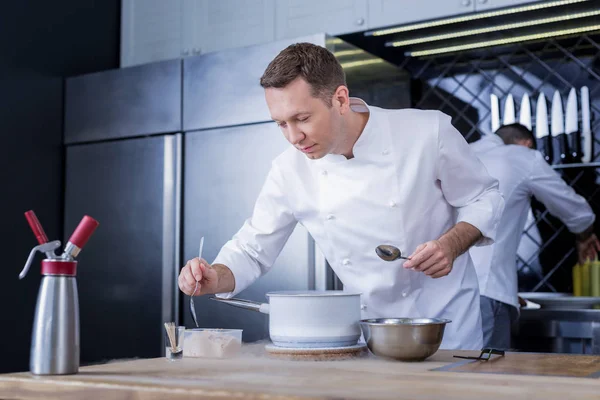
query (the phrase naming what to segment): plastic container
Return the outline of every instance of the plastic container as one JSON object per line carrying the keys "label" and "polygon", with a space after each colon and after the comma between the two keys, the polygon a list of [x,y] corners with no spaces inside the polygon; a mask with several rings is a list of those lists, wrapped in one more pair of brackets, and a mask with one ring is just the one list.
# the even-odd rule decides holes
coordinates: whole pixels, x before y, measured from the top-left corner
{"label": "plastic container", "polygon": [[242,340],[242,329],[208,329],[200,328],[198,329],[186,329],[184,333],[183,352],[183,357],[219,358],[223,358],[234,357],[240,353]]}

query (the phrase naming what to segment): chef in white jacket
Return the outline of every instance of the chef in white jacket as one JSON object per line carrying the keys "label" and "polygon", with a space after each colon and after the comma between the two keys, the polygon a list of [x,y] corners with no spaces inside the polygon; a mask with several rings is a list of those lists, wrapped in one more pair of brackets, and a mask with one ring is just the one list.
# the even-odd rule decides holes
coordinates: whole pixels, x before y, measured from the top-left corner
{"label": "chef in white jacket", "polygon": [[486,247],[472,247],[470,251],[477,273],[480,285],[484,340],[484,346],[505,349],[510,348],[511,326],[518,316],[518,288],[516,258],[517,249],[525,225],[532,195],[544,204],[551,213],[562,221],[570,231],[576,234],[579,261],[583,262],[587,259],[593,259],[600,249],[600,244],[594,233],[593,226],[595,215],[587,202],[563,181],[560,175],[549,166],[541,154],[533,149],[535,142],[532,132],[521,124],[512,124],[501,127],[497,132],[470,145],[493,177],[497,178],[505,201],[505,209],[499,225],[495,243]]}
{"label": "chef in white jacket", "polygon": [[[179,288],[188,295],[210,294],[229,298],[240,292],[269,270],[298,222],[310,233],[347,290],[362,293],[363,317],[419,317],[452,319],[446,328],[441,348],[482,349],[482,335],[477,278],[468,250],[470,246],[492,244],[503,205],[496,180],[490,177],[458,131],[452,127],[449,117],[437,111],[406,110],[386,110],[368,105],[360,99],[350,98],[341,66],[327,49],[307,43],[287,47],[270,63],[261,79],[271,116],[292,146],[275,159],[255,205],[253,214],[230,241],[225,244],[212,264],[196,258],[188,261],[179,276]],[[381,244],[393,244],[411,257],[410,261],[386,262],[377,257],[374,249]]]}

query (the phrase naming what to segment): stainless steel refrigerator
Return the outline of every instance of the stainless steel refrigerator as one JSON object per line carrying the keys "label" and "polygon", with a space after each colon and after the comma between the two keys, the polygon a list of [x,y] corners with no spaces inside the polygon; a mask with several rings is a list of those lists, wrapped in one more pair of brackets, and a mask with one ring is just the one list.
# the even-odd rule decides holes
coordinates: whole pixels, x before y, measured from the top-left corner
{"label": "stainless steel refrigerator", "polygon": [[84,363],[117,358],[140,357],[155,357],[160,355],[162,338],[161,321],[173,320],[175,313],[175,277],[178,260],[177,254],[178,234],[177,210],[178,192],[177,180],[181,134],[164,136],[68,146],[66,153],[66,179],[68,183],[65,198],[65,230],[70,233],[84,214],[88,214],[99,221],[100,225],[95,234],[78,258],[78,283],[80,303],[81,335],[81,358]]}
{"label": "stainless steel refrigerator", "polygon": [[66,81],[65,118],[66,164],[64,214],[65,226],[64,239],[68,237],[84,214],[88,214],[100,222],[98,229],[78,258],[78,281],[81,327],[81,362],[85,364],[120,358],[160,356],[164,348],[162,322],[175,320],[177,312],[176,276],[179,266],[182,145],[181,128],[181,60],[176,60],[70,78]]}

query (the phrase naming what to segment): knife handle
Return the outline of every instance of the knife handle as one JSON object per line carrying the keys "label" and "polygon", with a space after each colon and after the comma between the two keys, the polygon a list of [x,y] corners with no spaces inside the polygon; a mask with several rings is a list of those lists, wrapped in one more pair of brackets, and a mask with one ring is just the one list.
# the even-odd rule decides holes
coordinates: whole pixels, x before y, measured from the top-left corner
{"label": "knife handle", "polygon": [[570,146],[571,152],[571,157],[573,161],[577,162],[581,159],[582,155],[581,146],[581,135],[579,131],[574,131],[576,132],[573,132],[569,135],[571,140]]}
{"label": "knife handle", "polygon": [[565,134],[559,134],[553,137],[554,140],[552,146],[553,146],[555,163],[558,164],[564,164],[568,163],[568,155],[569,157],[567,138]]}
{"label": "knife handle", "polygon": [[543,155],[546,162],[551,165],[553,160],[552,137],[549,135],[537,139],[537,148],[542,154]]}

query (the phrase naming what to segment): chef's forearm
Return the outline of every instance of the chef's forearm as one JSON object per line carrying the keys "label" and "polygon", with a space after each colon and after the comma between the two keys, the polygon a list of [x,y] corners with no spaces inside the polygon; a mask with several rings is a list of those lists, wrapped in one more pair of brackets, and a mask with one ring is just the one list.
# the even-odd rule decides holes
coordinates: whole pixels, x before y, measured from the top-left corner
{"label": "chef's forearm", "polygon": [[443,245],[451,249],[452,252],[455,259],[466,251],[482,238],[482,233],[474,226],[465,222],[459,222],[443,235],[439,238],[439,242]]}
{"label": "chef's forearm", "polygon": [[234,291],[235,287],[235,280],[234,276],[232,272],[226,265],[220,264],[213,264],[212,267],[217,273],[218,280],[217,281],[217,289],[216,293],[228,293]]}

